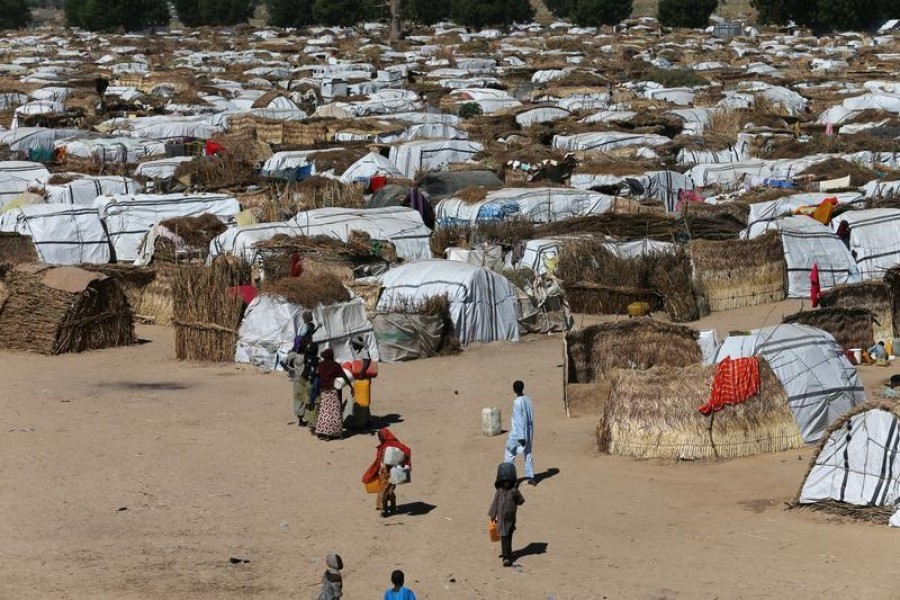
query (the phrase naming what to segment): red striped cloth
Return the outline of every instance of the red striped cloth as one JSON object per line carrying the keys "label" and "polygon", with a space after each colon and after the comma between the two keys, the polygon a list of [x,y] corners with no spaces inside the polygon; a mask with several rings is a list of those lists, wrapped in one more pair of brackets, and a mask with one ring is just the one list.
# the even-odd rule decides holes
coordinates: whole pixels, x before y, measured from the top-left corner
{"label": "red striped cloth", "polygon": [[726,357],[717,367],[714,377],[711,395],[709,401],[697,409],[704,414],[708,414],[722,410],[725,405],[742,403],[758,393],[760,385],[758,358],[752,357],[733,359]]}

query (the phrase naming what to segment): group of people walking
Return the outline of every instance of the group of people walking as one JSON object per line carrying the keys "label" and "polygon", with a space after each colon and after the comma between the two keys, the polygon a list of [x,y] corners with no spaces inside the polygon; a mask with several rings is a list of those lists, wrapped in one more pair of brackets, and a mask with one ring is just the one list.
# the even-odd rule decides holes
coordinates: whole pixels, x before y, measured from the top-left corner
{"label": "group of people walking", "polygon": [[[326,570],[323,576],[319,594],[315,600],[340,600],[343,596],[343,580],[341,572],[344,566],[341,556],[333,553],[326,556]],[[409,588],[405,587],[405,574],[400,570],[394,570],[391,575],[391,586],[385,591],[384,600],[416,600],[416,596]]]}
{"label": "group of people walking", "polygon": [[[351,376],[335,359],[334,352],[331,348],[326,348],[319,354],[319,344],[314,341],[313,337],[317,329],[311,312],[305,311],[302,316],[303,321],[290,351],[282,362],[293,382],[293,410],[298,426],[305,426],[320,439],[329,440],[342,438],[345,429],[363,429],[368,426],[370,418],[370,371],[372,363],[364,337],[357,335],[352,338],[350,344],[354,359],[353,365],[360,365]],[[357,402],[354,392],[357,388],[365,394],[364,402]],[[343,403],[343,389],[349,389],[348,406]]]}

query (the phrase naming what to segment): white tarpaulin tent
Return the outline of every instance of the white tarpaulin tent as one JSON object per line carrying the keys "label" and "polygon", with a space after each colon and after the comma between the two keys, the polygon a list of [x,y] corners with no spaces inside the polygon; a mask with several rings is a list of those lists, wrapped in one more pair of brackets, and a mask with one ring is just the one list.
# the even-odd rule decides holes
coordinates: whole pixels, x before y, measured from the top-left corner
{"label": "white tarpaulin tent", "polygon": [[389,159],[375,152],[370,152],[348,167],[341,176],[340,180],[345,183],[351,183],[358,178],[368,178],[378,175],[384,175],[390,177],[402,177],[403,175]]}
{"label": "white tarpaulin tent", "polygon": [[799,498],[800,504],[809,504],[831,500],[861,506],[895,506],[900,499],[900,420],[891,406],[880,404],[867,404],[843,417],[819,449],[811,469],[803,483]]}
{"label": "white tarpaulin tent", "polygon": [[257,252],[253,247],[256,243],[270,240],[277,235],[296,236],[302,234],[292,225],[285,222],[276,222],[274,223],[262,223],[244,226],[231,227],[210,242],[209,257],[210,261],[220,254],[227,253],[240,258],[248,262],[255,262]]}
{"label": "white tarpaulin tent", "polygon": [[378,360],[378,352],[372,325],[367,316],[364,302],[358,296],[346,302],[310,309],[293,304],[279,297],[263,294],[254,299],[247,308],[239,330],[234,362],[251,364],[269,371],[282,368],[280,363],[290,351],[301,324],[303,311],[310,310],[313,314],[313,321],[318,325],[312,340],[318,343],[320,353],[327,347],[331,348],[339,362],[351,360],[350,338],[361,334],[367,342],[368,349],[373,360]]}
{"label": "white tarpaulin tent", "polygon": [[517,297],[513,286],[505,277],[485,268],[458,261],[436,260],[424,260],[405,264],[390,270],[381,277],[382,293],[377,306],[378,310],[388,312],[399,305],[420,303],[433,296],[447,295],[450,303],[450,315],[457,336],[462,344],[506,340],[517,341],[519,334],[517,315]]}
{"label": "white tarpaulin tent", "polygon": [[420,213],[413,209],[395,206],[391,207],[367,209],[355,209],[335,207],[320,208],[299,213],[287,223],[295,229],[294,235],[304,235],[308,236],[325,235],[345,242],[349,240],[350,232],[355,230],[368,233],[373,240],[387,241],[394,244],[398,257],[407,261],[419,260],[431,257],[430,237],[431,231],[424,225]]}
{"label": "white tarpaulin tent", "polygon": [[436,223],[445,227],[455,225],[502,221],[508,218],[516,218],[525,219],[533,223],[543,223],[554,222],[580,216],[605,213],[611,210],[615,197],[597,192],[565,188],[507,188],[489,192],[484,200],[472,203],[456,198],[450,198],[440,201],[435,208]]}
{"label": "white tarpaulin tent", "polygon": [[748,218],[748,228],[741,233],[741,237],[747,239],[753,239],[777,227],[776,222],[780,217],[787,215],[801,207],[818,205],[827,198],[836,198],[839,204],[853,204],[863,201],[863,195],[853,192],[833,193],[815,192],[790,195],[775,200],[750,204],[750,210]]}
{"label": "white tarpaulin tent", "polygon": [[553,137],[552,148],[567,151],[606,152],[618,149],[632,147],[653,147],[670,143],[672,139],[656,134],[642,134],[619,132],[589,132],[570,135],[557,135]]}
{"label": "white tarpaulin tent", "polygon": [[855,262],[849,250],[831,229],[812,218],[807,216],[784,217],[776,222],[780,232],[786,262],[788,287],[787,296],[791,298],[809,298],[811,285],[810,276],[814,263],[818,265],[819,278],[822,291],[847,282],[851,267]]}
{"label": "white tarpaulin tent", "polygon": [[64,265],[88,263],[106,263],[110,261],[110,242],[96,208],[57,204],[38,204],[19,207],[0,214],[0,231],[17,233],[31,237],[39,260],[49,264]]}
{"label": "white tarpaulin tent", "polygon": [[861,277],[865,280],[882,278],[886,270],[900,263],[900,209],[880,208],[845,212],[831,223],[836,230],[841,220],[846,220],[850,227],[850,250],[856,253],[856,261],[859,267]]}
{"label": "white tarpaulin tent", "polygon": [[46,203],[71,204],[86,206],[93,206],[97,197],[101,196],[121,194],[132,194],[142,192],[142,186],[136,181],[127,177],[113,176],[89,176],[69,172],[68,176],[76,177],[72,181],[57,185],[45,185]]}
{"label": "white tarpaulin tent", "polygon": [[451,163],[463,163],[472,159],[474,155],[483,150],[483,146],[479,143],[465,140],[416,140],[395,145],[391,148],[389,158],[405,177],[411,179],[415,177],[417,172],[421,170],[429,171],[442,169]]}
{"label": "white tarpaulin tent", "polygon": [[143,238],[152,227],[167,219],[178,217],[194,217],[208,213],[220,218],[225,223],[233,222],[235,216],[240,210],[239,204],[235,198],[222,194],[201,193],[189,195],[175,194],[162,195],[144,194],[107,196],[96,198],[95,208],[99,211],[107,229],[116,261],[136,261],[139,257],[139,251]]}
{"label": "white tarpaulin tent", "polygon": [[17,196],[28,189],[29,184],[36,183],[42,185],[46,183],[50,176],[49,172],[42,164],[24,161],[2,161],[0,165],[0,208],[8,204]]}
{"label": "white tarpaulin tent", "polygon": [[716,354],[716,363],[727,357],[735,358],[759,355],[766,359],[786,391],[789,405],[806,443],[817,441],[832,423],[853,407],[865,401],[865,391],[855,368],[850,363],[833,337],[826,332],[806,325],[783,324],[751,331],[749,335],[727,337]]}

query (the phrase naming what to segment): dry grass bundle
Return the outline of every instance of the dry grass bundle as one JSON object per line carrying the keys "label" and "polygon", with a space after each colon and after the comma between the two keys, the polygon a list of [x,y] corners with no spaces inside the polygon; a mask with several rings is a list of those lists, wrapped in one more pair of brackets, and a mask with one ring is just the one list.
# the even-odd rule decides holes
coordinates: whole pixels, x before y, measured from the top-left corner
{"label": "dry grass bundle", "polygon": [[780,239],[776,233],[770,233],[752,240],[714,241],[698,241],[691,244],[690,249],[698,291],[705,299],[711,311],[729,310],[779,301],[785,298],[785,276],[786,268]]}
{"label": "dry grass bundle", "polygon": [[652,257],[652,268],[650,274],[650,279],[652,287],[657,294],[663,298],[663,306],[669,318],[674,322],[686,322],[698,319],[701,315],[701,310],[693,286],[692,268],[689,254],[679,247],[674,253],[664,253]]}
{"label": "dry grass bundle", "polygon": [[322,173],[331,170],[338,176],[342,174],[352,165],[365,155],[369,153],[369,148],[365,145],[359,145],[355,147],[349,146],[336,150],[331,149],[309,155],[308,162],[314,164],[317,173]]}
{"label": "dry grass bundle", "polygon": [[682,213],[686,218],[695,217],[710,217],[714,218],[723,217],[732,220],[745,226],[748,224],[750,208],[748,204],[740,201],[734,201],[718,204],[709,204],[692,202],[684,204],[682,209]]}
{"label": "dry grass bundle", "polygon": [[468,204],[475,204],[484,200],[487,196],[487,190],[482,186],[469,186],[458,191],[454,196],[456,198]]}
{"label": "dry grass bundle", "polygon": [[577,167],[577,173],[596,174],[605,174],[617,176],[623,176],[641,174],[663,168],[663,163],[648,159],[619,157],[608,154],[598,155],[594,154]]}
{"label": "dry grass bundle", "polygon": [[128,264],[90,264],[80,265],[83,269],[102,273],[107,276],[119,279],[135,318],[141,321],[161,325],[170,325],[173,318],[173,309],[171,283],[175,264],[162,262],[151,267],[138,267]]}
{"label": "dry grass bundle", "polygon": [[[893,400],[870,400],[854,407],[829,426],[822,436],[810,462],[808,468],[801,481],[800,487],[790,507],[791,509],[802,508],[884,525],[896,510],[896,506],[891,505],[883,506],[861,506],[833,500],[820,501],[810,504],[800,504],[802,489],[812,470],[816,465],[823,450],[836,432],[848,428],[848,422],[857,415],[872,410],[881,410],[890,413],[896,417],[900,417],[900,404]],[[887,485],[893,485],[892,481]]]}
{"label": "dry grass bundle", "polygon": [[609,323],[600,324],[569,332],[566,336],[566,342],[570,368],[569,383],[592,383],[604,376],[609,371],[617,368],[630,369],[648,369],[652,367],[682,367],[699,364],[703,358],[697,342],[699,335],[696,331],[687,327],[643,317]]}
{"label": "dry grass bundle", "polygon": [[261,293],[280,297],[288,302],[308,309],[312,309],[320,305],[326,306],[349,301],[351,296],[339,277],[331,273],[325,272],[313,273],[305,272],[299,277],[284,277],[264,284]]}
{"label": "dry grass bundle", "polygon": [[832,179],[836,179],[850,176],[850,186],[855,187],[862,186],[876,178],[875,172],[848,161],[837,158],[832,158],[811,166],[799,174],[799,176],[811,176],[818,180]]}
{"label": "dry grass bundle", "polygon": [[[13,350],[31,351],[52,355],[128,345],[135,342],[132,311],[119,280],[73,267],[52,268],[31,263],[9,269],[4,278],[8,296],[0,308],[0,347]],[[45,284],[45,278],[65,279],[67,284],[77,281],[81,291],[70,292],[50,287]]]}
{"label": "dry grass bundle", "polygon": [[799,312],[785,317],[782,322],[808,325],[823,330],[832,335],[843,348],[870,348],[875,342],[873,332],[873,314],[866,308],[852,308],[832,307]]}
{"label": "dry grass bundle", "polygon": [[727,406],[722,410],[706,417],[696,409],[709,399],[716,367],[695,365],[678,368],[654,368],[646,371],[618,370],[609,374],[611,389],[597,431],[598,448],[602,452],[639,458],[658,458],[680,460],[741,457],[802,447],[803,441],[787,402],[787,397],[778,379],[765,361],[760,359],[760,389],[757,395],[740,404]]}
{"label": "dry grass bundle", "polygon": [[229,288],[246,284],[251,280],[250,266],[239,260],[228,257],[218,257],[210,267],[196,264],[176,266],[173,272],[172,289],[174,312],[176,358],[183,360],[195,360],[219,362],[233,362],[235,345],[238,337],[238,329],[243,312],[243,302],[241,298],[229,292]]}
{"label": "dry grass bundle", "polygon": [[211,190],[248,185],[255,181],[257,165],[271,156],[271,149],[246,135],[222,135],[212,139],[223,147],[222,151],[212,156],[205,156],[186,162],[180,163],[175,174],[175,178],[184,181],[190,181],[191,185],[199,189]]}
{"label": "dry grass bundle", "polygon": [[159,223],[181,238],[188,247],[207,250],[211,241],[220,234],[227,230],[227,227],[217,216],[207,213],[194,217],[178,217],[165,220]]}
{"label": "dry grass bundle", "polygon": [[586,233],[607,235],[626,240],[645,239],[660,241],[672,241],[679,229],[677,220],[668,216],[650,213],[646,214],[606,214],[579,217],[543,225],[536,228],[536,234],[545,237]]}
{"label": "dry grass bundle", "polygon": [[78,179],[78,176],[68,173],[53,173],[46,183],[49,185],[55,185],[59,186],[67,184]]}
{"label": "dry grass bundle", "polygon": [[31,237],[9,232],[0,232],[0,262],[12,265],[16,265],[21,263],[36,262],[39,260]]}
{"label": "dry grass bundle", "polygon": [[598,314],[621,315],[627,314],[628,306],[637,302],[649,304],[651,313],[659,310],[663,304],[662,299],[653,289],[612,286],[589,282],[581,281],[564,285],[565,292],[567,301],[572,312],[588,314]]}
{"label": "dry grass bundle", "polygon": [[855,284],[841,285],[832,288],[824,292],[819,300],[819,304],[824,308],[836,307],[841,308],[859,308],[866,309],[872,313],[874,339],[885,341],[894,338],[894,319],[892,313],[892,301],[890,288],[880,280]]}
{"label": "dry grass bundle", "polygon": [[294,185],[293,189],[303,197],[303,204],[307,209],[327,207],[364,208],[365,203],[363,186],[356,184],[345,184],[337,180],[318,176],[312,176]]}
{"label": "dry grass bundle", "polygon": [[728,138],[734,140],[741,131],[744,123],[744,116],[742,112],[736,109],[727,109],[725,110],[716,110],[710,116],[709,122],[704,129],[705,132],[719,136],[723,136]]}
{"label": "dry grass bundle", "polygon": [[296,253],[301,260],[304,272],[311,270],[332,272],[346,282],[353,280],[353,269],[364,265],[392,263],[397,261],[396,250],[393,244],[389,242],[371,240],[367,233],[354,230],[350,232],[349,241],[345,242],[328,236],[298,236],[276,235],[272,239],[255,244],[254,248],[259,251],[266,276],[272,280],[289,276],[292,257]]}
{"label": "dry grass bundle", "polygon": [[688,214],[683,216],[678,222],[683,240],[707,240],[712,241],[737,240],[741,231],[746,228],[746,221],[742,220],[738,212],[723,212],[708,215]]}

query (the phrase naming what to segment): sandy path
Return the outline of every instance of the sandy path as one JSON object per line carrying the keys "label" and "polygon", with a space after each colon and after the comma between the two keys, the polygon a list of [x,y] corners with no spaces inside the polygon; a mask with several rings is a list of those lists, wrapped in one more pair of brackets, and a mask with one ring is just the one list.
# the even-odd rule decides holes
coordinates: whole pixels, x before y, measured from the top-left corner
{"label": "sandy path", "polygon": [[[374,387],[375,414],[397,413],[402,420],[392,428],[414,451],[414,482],[400,489],[399,503],[420,502],[418,513],[381,520],[358,480],[373,456],[374,438],[362,435],[341,442],[321,443],[290,423],[289,383],[284,375],[264,375],[234,365],[204,366],[174,362],[170,329],[145,327],[139,333],[151,342],[131,348],[52,358],[0,352],[0,421],[0,598],[311,598],[321,573],[323,555],[334,548],[344,556],[347,599],[380,598],[392,568],[402,567],[420,598],[550,599],[799,598],[841,597],[898,598],[893,567],[900,548],[900,533],[883,527],[838,522],[816,514],[782,510],[798,488],[812,450],[715,463],[671,464],[597,456],[593,449],[594,418],[565,419],[561,398],[561,338],[536,337],[520,343],[472,347],[459,356],[384,367]],[[480,408],[498,404],[508,420],[511,380],[523,377],[536,403],[538,471],[556,467],[560,472],[525,493],[515,545],[545,551],[520,558],[518,569],[502,569],[484,530],[495,468],[502,455],[503,438],[484,438],[479,433]],[[726,329],[756,327],[768,310],[717,314],[708,324]],[[863,376],[871,386],[895,370],[866,368]],[[249,564],[230,565],[229,557],[249,558]]]}

